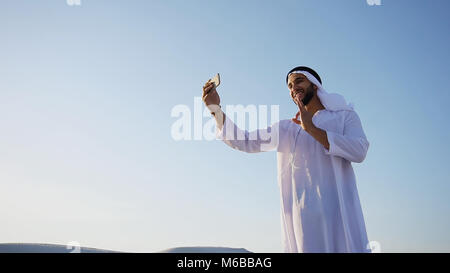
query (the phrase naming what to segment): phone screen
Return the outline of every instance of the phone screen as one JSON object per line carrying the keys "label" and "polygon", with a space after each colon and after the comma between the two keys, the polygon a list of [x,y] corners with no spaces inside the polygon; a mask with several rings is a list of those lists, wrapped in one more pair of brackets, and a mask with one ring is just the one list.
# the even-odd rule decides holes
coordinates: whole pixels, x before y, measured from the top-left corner
{"label": "phone screen", "polygon": [[215,87],[218,87],[220,84],[220,77],[219,73],[217,73],[212,80],[213,83],[214,81]]}

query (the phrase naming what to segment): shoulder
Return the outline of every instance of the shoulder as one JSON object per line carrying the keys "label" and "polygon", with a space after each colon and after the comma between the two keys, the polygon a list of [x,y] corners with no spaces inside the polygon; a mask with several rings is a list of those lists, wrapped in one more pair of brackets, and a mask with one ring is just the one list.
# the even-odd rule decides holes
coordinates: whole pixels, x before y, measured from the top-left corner
{"label": "shoulder", "polygon": [[341,110],[343,111],[338,111],[340,116],[340,120],[346,125],[344,126],[361,126],[362,123],[358,114],[353,110]]}
{"label": "shoulder", "polygon": [[271,124],[271,127],[276,127],[281,129],[279,130],[285,130],[294,125],[297,125],[290,119],[284,119],[275,122]]}
{"label": "shoulder", "polygon": [[352,119],[357,118],[358,118],[358,114],[353,110],[346,110],[330,111],[326,110],[332,115],[336,115],[335,116],[344,118],[344,120]]}

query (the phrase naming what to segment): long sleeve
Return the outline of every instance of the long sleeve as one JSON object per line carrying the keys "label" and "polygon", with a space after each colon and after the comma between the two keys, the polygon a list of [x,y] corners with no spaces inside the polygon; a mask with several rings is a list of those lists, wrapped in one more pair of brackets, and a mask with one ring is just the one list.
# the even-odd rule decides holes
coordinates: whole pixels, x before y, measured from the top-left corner
{"label": "long sleeve", "polygon": [[277,149],[279,140],[279,122],[274,123],[273,125],[269,126],[265,129],[260,129],[253,131],[249,132],[245,130],[242,130],[235,124],[226,116],[224,124],[220,130],[218,128],[216,131],[216,138],[225,142],[229,146],[237,150],[249,153],[254,153],[267,151],[271,151]]}
{"label": "long sleeve", "polygon": [[354,162],[360,163],[365,159],[369,145],[362,127],[361,122],[357,114],[353,111],[349,111],[345,118],[344,129],[343,134],[341,134],[329,131],[326,131],[329,144],[329,151],[325,150],[325,153],[330,155],[342,157],[349,161]]}

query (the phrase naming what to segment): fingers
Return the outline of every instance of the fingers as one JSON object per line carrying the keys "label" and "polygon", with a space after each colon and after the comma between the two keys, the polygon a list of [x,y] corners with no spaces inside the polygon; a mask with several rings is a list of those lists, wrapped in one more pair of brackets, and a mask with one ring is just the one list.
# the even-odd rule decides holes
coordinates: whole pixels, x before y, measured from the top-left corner
{"label": "fingers", "polygon": [[211,92],[211,88],[205,88],[203,91],[202,99],[203,97],[203,99],[207,97]]}
{"label": "fingers", "polygon": [[302,109],[303,102],[302,104],[302,102],[300,98],[299,100],[299,96],[295,96],[294,99],[295,104],[298,106],[300,110],[304,110],[304,108]]}
{"label": "fingers", "polygon": [[213,87],[213,83],[211,81],[210,83],[206,83],[203,87],[204,92],[206,90],[212,89],[211,88]]}
{"label": "fingers", "polygon": [[295,123],[299,125],[302,123],[298,120],[293,118],[291,120]]}
{"label": "fingers", "polygon": [[208,82],[207,81],[203,87],[203,91],[205,91],[205,89],[211,88],[211,85],[212,83],[209,79]]}
{"label": "fingers", "polygon": [[306,110],[306,109],[302,101],[300,99],[298,104],[300,111],[301,112],[305,112]]}
{"label": "fingers", "polygon": [[211,80],[208,80],[203,87],[204,88],[208,86],[212,83]]}
{"label": "fingers", "polygon": [[209,95],[216,91],[214,82],[210,79],[204,84],[203,89],[202,100],[206,103],[208,96]]}
{"label": "fingers", "polygon": [[207,94],[210,93],[211,90],[215,88],[215,84],[209,80],[203,87],[203,94]]}
{"label": "fingers", "polygon": [[301,121],[298,120],[300,115],[300,112],[297,112],[295,118],[290,119],[295,123],[299,125],[301,124]]}
{"label": "fingers", "polygon": [[205,101],[207,97],[217,91],[214,89],[211,90],[207,91],[209,92],[204,92],[202,96],[202,100],[203,100]]}
{"label": "fingers", "polygon": [[291,96],[295,104],[298,104],[297,97],[298,99],[297,95],[296,97],[293,91],[291,91]]}

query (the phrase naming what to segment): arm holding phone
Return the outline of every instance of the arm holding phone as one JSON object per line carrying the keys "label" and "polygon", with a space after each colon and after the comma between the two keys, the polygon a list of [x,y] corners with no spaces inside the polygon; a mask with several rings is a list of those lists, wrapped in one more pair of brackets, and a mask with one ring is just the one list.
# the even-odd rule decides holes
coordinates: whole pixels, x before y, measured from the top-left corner
{"label": "arm holding phone", "polygon": [[[237,150],[249,153],[253,153],[274,150],[278,147],[278,124],[267,127],[269,128],[255,130],[251,132],[246,131],[239,128],[225,115],[220,107],[220,98],[217,92],[216,88],[220,83],[220,79],[217,74],[213,80],[209,80],[203,87],[203,94],[202,98],[206,106],[211,112],[211,114],[215,117],[217,129],[217,137],[225,142],[229,146]],[[233,137],[235,131],[237,136],[242,136],[242,139]],[[266,134],[270,134],[268,139]],[[229,136],[229,132],[233,132]]]}

